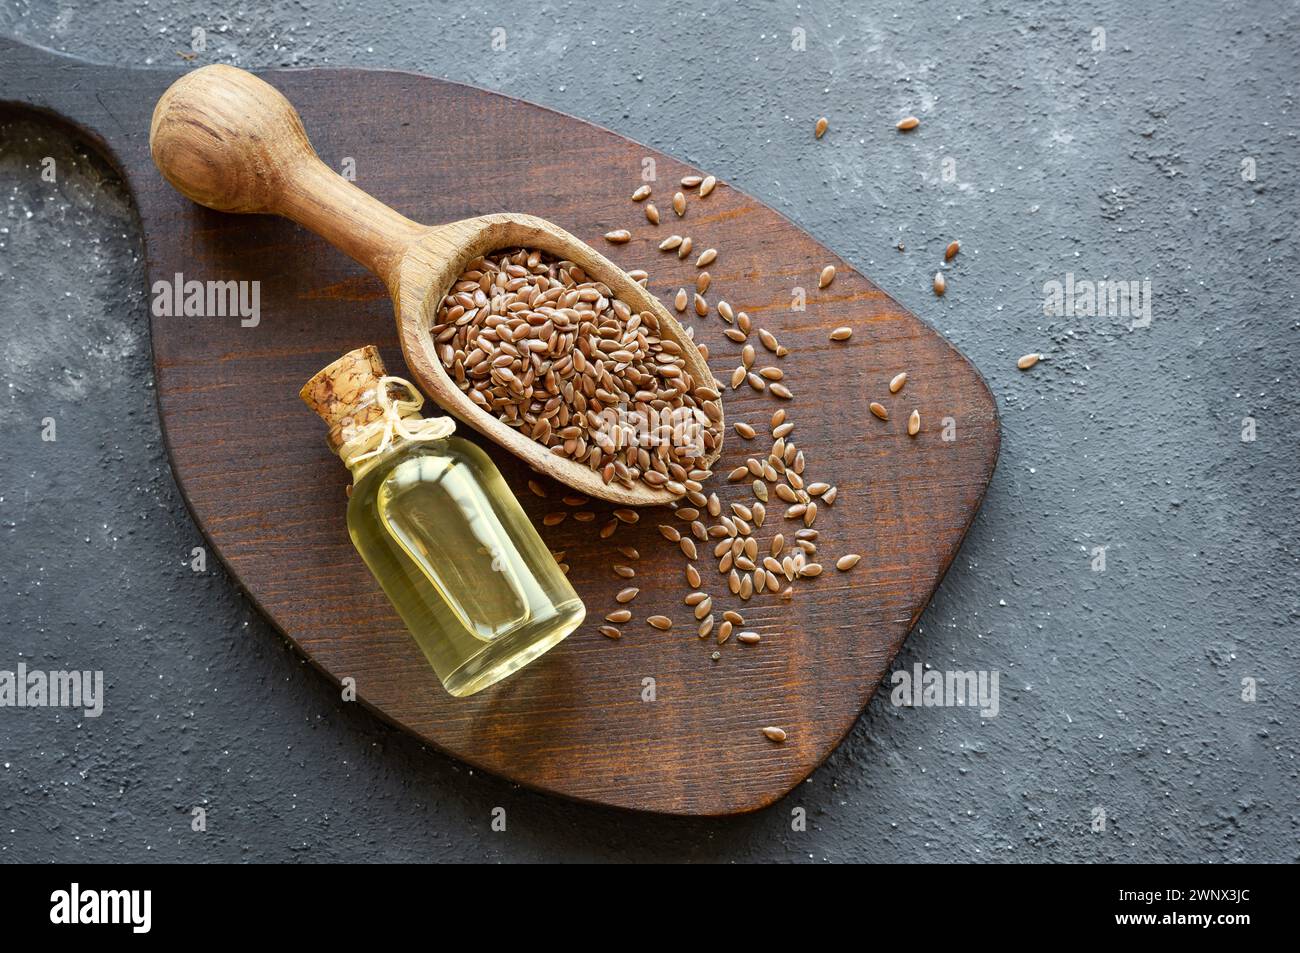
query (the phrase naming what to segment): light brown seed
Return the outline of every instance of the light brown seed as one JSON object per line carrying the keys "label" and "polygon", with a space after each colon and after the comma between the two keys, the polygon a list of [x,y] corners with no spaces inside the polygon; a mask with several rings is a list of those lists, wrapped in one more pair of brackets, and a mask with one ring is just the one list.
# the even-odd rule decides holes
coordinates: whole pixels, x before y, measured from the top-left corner
{"label": "light brown seed", "polygon": [[672,206],[675,213],[680,217],[684,216],[687,204],[685,195],[679,191],[674,194],[672,201]]}
{"label": "light brown seed", "polygon": [[652,189],[650,185],[642,185],[635,190],[631,197],[633,202],[638,202],[642,201],[650,196],[652,192]]}
{"label": "light brown seed", "polygon": [[709,308],[707,301],[703,296],[698,293],[694,295],[694,310],[698,316],[703,317],[707,315]]}
{"label": "light brown seed", "polygon": [[550,527],[556,526],[567,518],[568,513],[564,511],[558,511],[547,514],[543,517],[543,525]]}
{"label": "light brown seed", "polygon": [[882,420],[888,420],[888,411],[881,403],[872,401],[869,405],[869,408],[872,414]]}
{"label": "light brown seed", "polygon": [[707,598],[707,594],[702,591],[697,591],[690,593],[684,598],[684,602],[686,605],[693,606],[697,605]]}
{"label": "light brown seed", "polygon": [[944,255],[945,260],[951,260],[960,251],[960,245],[959,241],[954,240],[947,245]]}
{"label": "light brown seed", "polygon": [[623,578],[633,578],[635,575],[635,570],[631,567],[624,565],[615,564],[613,567],[615,574]]}
{"label": "light brown seed", "polygon": [[717,183],[717,179],[712,175],[708,175],[701,182],[699,188],[699,194],[701,198],[708,196],[714,189]]}
{"label": "light brown seed", "polygon": [[631,237],[631,233],[623,228],[605,233],[604,238],[611,243],[616,244],[622,244],[628,242]]}
{"label": "light brown seed", "polygon": [[769,497],[767,485],[764,481],[760,479],[753,480],[752,490],[756,498],[761,502],[766,503]]}
{"label": "light brown seed", "polygon": [[914,409],[909,416],[907,424],[907,431],[910,436],[915,436],[919,433],[921,426],[921,418],[918,410]]}
{"label": "light brown seed", "polygon": [[820,139],[826,133],[829,123],[827,117],[821,117],[816,120],[814,134],[816,139]]}
{"label": "light brown seed", "polygon": [[846,326],[842,326],[833,330],[830,335],[830,340],[835,341],[847,341],[852,335],[852,329]]}
{"label": "light brown seed", "polygon": [[782,383],[772,383],[769,389],[772,394],[782,399],[791,400],[794,394]]}
{"label": "light brown seed", "polygon": [[615,601],[621,604],[627,603],[633,600],[639,592],[639,588],[633,587],[622,589],[615,597]]}
{"label": "light brown seed", "polygon": [[[705,271],[697,275],[696,286],[696,291],[703,295],[708,291],[711,283],[711,276],[709,272]],[[719,303],[719,310],[721,313],[721,307],[724,302]]]}
{"label": "light brown seed", "polygon": [[946,291],[946,280],[942,272],[936,272],[933,281],[933,289],[936,296],[943,296]]}
{"label": "light brown seed", "polygon": [[720,316],[729,323],[734,322],[735,314],[733,308],[726,300],[719,300],[717,307]]}
{"label": "light brown seed", "polygon": [[725,620],[718,626],[717,644],[724,644],[730,637],[733,631],[734,625],[730,620]]}
{"label": "light brown seed", "polygon": [[920,120],[914,116],[909,116],[897,122],[897,129],[904,132],[912,130],[919,126]]}
{"label": "light brown seed", "polygon": [[776,351],[778,346],[778,342],[775,336],[771,332],[764,328],[760,328],[758,331],[761,343],[769,350]]}
{"label": "light brown seed", "polygon": [[682,244],[677,248],[677,257],[681,260],[685,260],[691,253],[693,246],[693,240],[690,236],[686,236],[683,240]]}
{"label": "light brown seed", "polygon": [[819,288],[823,289],[827,287],[832,283],[836,276],[836,268],[832,265],[827,265],[821,271],[819,277]]}
{"label": "light brown seed", "polygon": [[712,606],[712,599],[707,597],[695,607],[694,612],[696,619],[702,619],[710,614]]}
{"label": "light brown seed", "polygon": [[774,427],[772,431],[772,436],[777,439],[783,438],[791,433],[795,425],[791,422],[786,422]]}
{"label": "light brown seed", "polygon": [[612,640],[617,640],[621,638],[621,631],[617,628],[611,625],[601,625],[598,630],[603,636]]}
{"label": "light brown seed", "polygon": [[673,623],[669,617],[661,615],[652,615],[645,620],[649,625],[659,630],[666,631],[672,628]]}
{"label": "light brown seed", "polygon": [[660,251],[669,251],[677,248],[682,244],[683,240],[682,236],[678,235],[672,235],[661,241],[658,247]]}
{"label": "light brown seed", "polygon": [[1036,365],[1041,359],[1043,355],[1036,353],[1031,353],[1024,355],[1017,360],[1017,368],[1024,370],[1029,369]]}
{"label": "light brown seed", "polygon": [[677,542],[682,538],[680,533],[674,526],[663,524],[659,524],[658,529],[663,537],[671,542]]}
{"label": "light brown seed", "polygon": [[697,548],[694,540],[688,537],[682,537],[679,542],[679,546],[686,558],[692,561],[696,560],[698,556]]}
{"label": "light brown seed", "polygon": [[656,206],[652,203],[647,203],[644,208],[645,217],[652,225],[660,225],[660,215]]}
{"label": "light brown seed", "polygon": [[836,486],[832,486],[822,497],[823,504],[829,505],[833,504],[838,494],[838,489]]}
{"label": "light brown seed", "polygon": [[858,564],[861,558],[859,554],[846,554],[838,559],[835,564],[837,569],[841,571],[848,571]]}
{"label": "light brown seed", "polygon": [[527,481],[527,486],[532,493],[538,497],[546,499],[547,495],[545,488],[537,481],[531,479]]}
{"label": "light brown seed", "polygon": [[697,588],[701,583],[701,578],[698,570],[693,564],[688,564],[685,572],[686,580],[692,588]]}
{"label": "light brown seed", "polygon": [[688,294],[685,288],[680,288],[674,299],[674,306],[676,311],[680,313],[685,311],[689,300]]}
{"label": "light brown seed", "polygon": [[755,431],[753,427],[747,423],[742,421],[738,421],[734,423],[734,428],[739,435],[746,439],[753,439],[755,435]]}
{"label": "light brown seed", "polygon": [[708,637],[712,631],[714,624],[714,620],[713,616],[709,616],[701,621],[698,627],[698,632],[699,638],[704,639]]}
{"label": "light brown seed", "polygon": [[717,251],[713,248],[708,248],[699,255],[695,263],[697,268],[702,268],[706,267],[715,261],[717,257]]}
{"label": "light brown seed", "polygon": [[695,188],[699,186],[704,179],[698,175],[687,175],[681,179],[681,185],[685,188]]}
{"label": "light brown seed", "polygon": [[800,575],[806,577],[814,577],[820,575],[822,571],[822,566],[817,563],[809,563],[800,568]]}
{"label": "light brown seed", "polygon": [[908,380],[908,376],[907,372],[901,372],[893,377],[889,383],[888,387],[891,394],[896,393],[901,390]]}
{"label": "light brown seed", "polygon": [[769,726],[762,729],[764,736],[770,740],[777,743],[784,742],[787,738],[787,734],[781,727]]}
{"label": "light brown seed", "polygon": [[631,620],[632,615],[631,610],[621,609],[609,612],[605,617],[606,621],[621,624]]}

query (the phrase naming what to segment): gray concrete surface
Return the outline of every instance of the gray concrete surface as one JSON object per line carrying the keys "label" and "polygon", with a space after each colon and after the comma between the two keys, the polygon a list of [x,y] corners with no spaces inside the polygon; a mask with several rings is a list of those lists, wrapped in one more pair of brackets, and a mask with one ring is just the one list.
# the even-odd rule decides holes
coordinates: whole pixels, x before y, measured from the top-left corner
{"label": "gray concrete surface", "polygon": [[[142,860],[1225,861],[1300,861],[1297,746],[1297,323],[1296,240],[1300,10],[1294,2],[964,4],[650,3],[366,6],[348,13],[318,0],[243,5],[7,2],[0,9],[0,32],[103,62],[174,67],[195,26],[208,29],[207,61],[253,66],[341,64],[404,67],[488,87],[579,115],[705,167],[784,212],[942,330],[980,366],[1002,405],[1003,458],[974,530],[898,662],[1001,673],[1000,715],[983,721],[972,709],[896,708],[883,691],[829,762],[781,804],[753,816],[714,822],[635,816],[546,798],[469,770],[348,706],[276,636],[217,568],[198,578],[184,564],[199,539],[169,474],[154,404],[139,244],[127,198],[97,157],[38,123],[0,127],[0,304],[6,376],[0,461],[0,668],[104,668],[109,681],[105,715],[0,708],[0,860]],[[1067,276],[1152,282],[1150,327],[1120,315],[1045,316],[1044,285]],[[943,300],[929,293],[929,278],[949,238],[963,241]],[[53,188],[35,174],[47,154],[69,170]],[[922,134],[899,138],[892,123],[910,111],[923,118]],[[1039,349],[1051,360],[1023,374],[1014,358]],[[817,115],[832,119],[822,143],[809,135]],[[493,807],[507,808],[507,832],[490,829]],[[190,830],[194,806],[207,809],[207,832]],[[39,439],[44,417],[57,419],[57,442]],[[791,50],[792,28],[806,30],[807,51]],[[506,49],[491,49],[492,28],[506,28]],[[1097,546],[1106,547],[1106,571],[1091,570]],[[1256,701],[1242,700],[1243,679],[1256,679]],[[791,829],[796,808],[807,810],[807,831]]]}

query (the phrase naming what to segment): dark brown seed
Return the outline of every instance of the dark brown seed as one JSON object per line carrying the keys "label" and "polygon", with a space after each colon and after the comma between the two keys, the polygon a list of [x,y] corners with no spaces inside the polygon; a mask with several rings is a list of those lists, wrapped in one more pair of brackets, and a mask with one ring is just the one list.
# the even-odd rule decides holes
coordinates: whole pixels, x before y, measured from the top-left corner
{"label": "dark brown seed", "polygon": [[960,243],[955,240],[948,244],[945,250],[944,256],[945,260],[950,260],[960,251]]}

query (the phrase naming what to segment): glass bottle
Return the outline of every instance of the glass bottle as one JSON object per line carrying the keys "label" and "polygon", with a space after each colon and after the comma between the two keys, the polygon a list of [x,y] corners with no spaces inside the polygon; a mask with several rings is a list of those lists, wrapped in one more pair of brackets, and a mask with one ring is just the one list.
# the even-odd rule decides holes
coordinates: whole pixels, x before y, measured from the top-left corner
{"label": "glass bottle", "polygon": [[315,375],[299,395],[329,426],[328,444],[352,470],[353,482],[347,512],[348,529],[356,549],[397,610],[447,691],[454,696],[468,696],[507,676],[557,644],[583,621],[585,608],[488,455],[475,444],[450,434],[455,425],[450,417],[422,418],[417,411],[424,400],[410,382],[386,376],[378,350],[370,346],[350,352]]}

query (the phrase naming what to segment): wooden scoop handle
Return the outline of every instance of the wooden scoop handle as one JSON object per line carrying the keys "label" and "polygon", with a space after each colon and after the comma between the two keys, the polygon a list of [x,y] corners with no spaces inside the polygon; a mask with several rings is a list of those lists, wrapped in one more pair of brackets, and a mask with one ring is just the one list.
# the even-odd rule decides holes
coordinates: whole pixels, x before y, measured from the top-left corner
{"label": "wooden scoop handle", "polygon": [[249,72],[219,63],[200,68],[176,80],[159,99],[153,114],[150,132],[151,155],[160,171],[177,190],[197,203],[223,212],[279,214],[315,232],[394,287],[395,270],[408,246],[428,231],[362,191],[324,164],[311,146],[297,111],[279,91]]}

